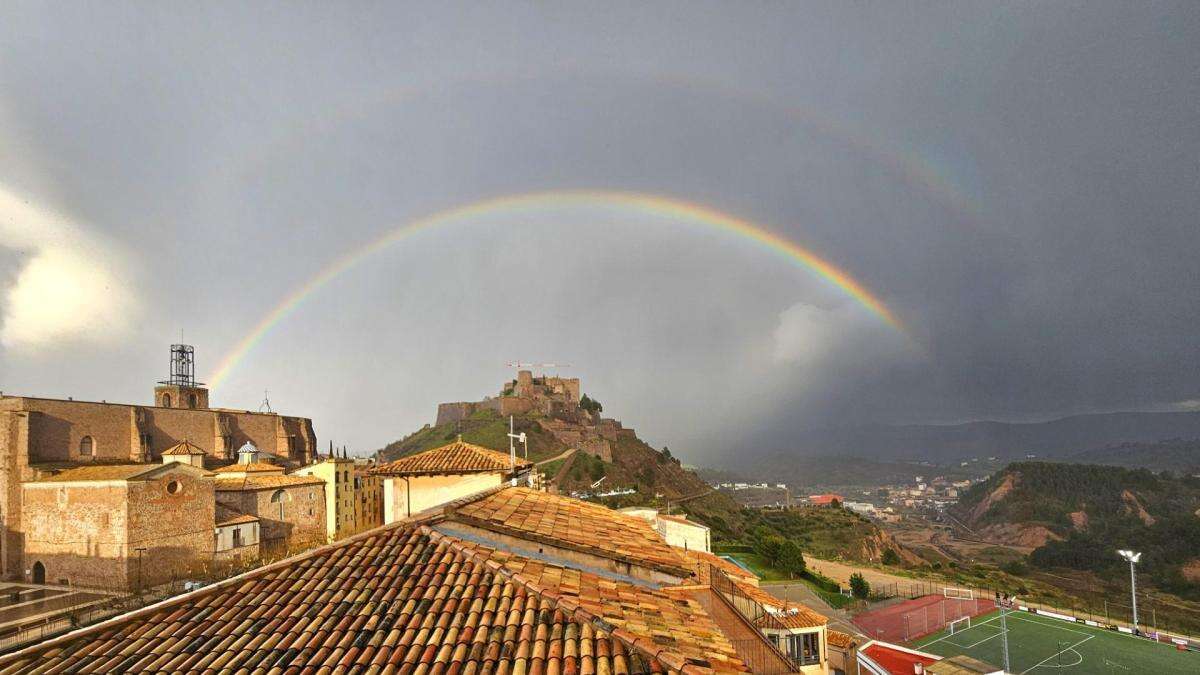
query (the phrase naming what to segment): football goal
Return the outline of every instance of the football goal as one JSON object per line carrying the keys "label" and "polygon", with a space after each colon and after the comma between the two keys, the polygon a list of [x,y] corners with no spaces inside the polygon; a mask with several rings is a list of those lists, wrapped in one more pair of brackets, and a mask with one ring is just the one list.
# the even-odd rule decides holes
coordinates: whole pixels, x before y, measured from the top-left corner
{"label": "football goal", "polygon": [[945,597],[949,599],[970,600],[974,599],[974,594],[973,589],[965,588],[943,587],[944,598]]}
{"label": "football goal", "polygon": [[959,619],[953,620],[949,623],[948,628],[949,635],[971,628],[971,616],[967,616]]}

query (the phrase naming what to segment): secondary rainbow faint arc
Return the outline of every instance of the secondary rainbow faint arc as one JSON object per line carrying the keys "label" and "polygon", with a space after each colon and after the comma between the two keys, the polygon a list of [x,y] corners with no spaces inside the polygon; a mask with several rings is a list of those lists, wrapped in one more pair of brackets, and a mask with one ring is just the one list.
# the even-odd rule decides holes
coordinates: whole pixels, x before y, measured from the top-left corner
{"label": "secondary rainbow faint arc", "polygon": [[686,222],[693,222],[734,233],[800,265],[834,284],[907,337],[906,327],[883,302],[848,273],[803,247],[751,221],[698,204],[655,194],[593,190],[536,192],[496,197],[433,213],[392,230],[371,242],[340,257],[290,293],[247,333],[223,359],[208,381],[215,388],[277,323],[289,315],[317,290],[375,253],[414,233],[437,226],[488,214],[570,206],[624,207]]}

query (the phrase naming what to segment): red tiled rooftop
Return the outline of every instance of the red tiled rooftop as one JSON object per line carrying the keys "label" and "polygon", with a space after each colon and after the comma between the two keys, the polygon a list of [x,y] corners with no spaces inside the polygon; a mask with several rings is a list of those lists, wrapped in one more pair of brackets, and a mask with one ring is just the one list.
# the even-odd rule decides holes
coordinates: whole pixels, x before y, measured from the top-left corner
{"label": "red tiled rooftop", "polygon": [[215,490],[220,491],[236,491],[284,488],[303,485],[323,485],[324,481],[321,478],[290,475],[263,473],[259,473],[240,477],[218,477],[215,483]]}
{"label": "red tiled rooftop", "polygon": [[711,553],[692,549],[680,552],[692,562],[696,571],[698,582],[705,584],[710,583],[708,565],[716,567],[733,579],[742,580],[753,585],[758,585],[758,577],[751,572],[731,561]]}
{"label": "red tiled rooftop", "polygon": [[855,636],[835,630],[827,630],[827,642],[831,645],[843,648],[848,648],[854,645],[857,641]]}
{"label": "red tiled rooftop", "polygon": [[214,473],[218,474],[237,473],[283,473],[284,467],[264,461],[256,461],[248,463],[237,463],[215,469]]}
{"label": "red tiled rooftop", "polygon": [[665,593],[468,544],[411,522],[389,526],[280,562],[187,595],[92,626],[0,658],[0,673],[105,672],[338,672],[354,668],[366,672],[471,675],[491,672],[534,675],[592,675],[679,671],[693,673],[746,671],[727,641],[697,604],[674,600]]}
{"label": "red tiled rooftop", "polygon": [[597,504],[522,487],[514,487],[491,493],[481,498],[455,507],[448,517],[467,524],[529,540],[550,544],[665,571],[685,577],[690,576],[693,568],[681,556],[681,552],[669,546],[648,522],[640,518],[621,513]]}
{"label": "red tiled rooftop", "polygon": [[217,527],[227,526],[260,521],[258,517],[251,515],[242,513],[221,503],[215,504],[215,518]]}
{"label": "red tiled rooftop", "polygon": [[[370,473],[382,475],[454,474],[493,472],[509,472],[514,466],[510,455],[473,444],[458,441],[450,444],[404,457],[370,469]],[[530,461],[517,457],[515,461],[515,468],[519,470],[533,466]]]}
{"label": "red tiled rooftop", "polygon": [[166,450],[161,454],[164,456],[185,456],[204,455],[205,451],[186,440]]}
{"label": "red tiled rooftop", "polygon": [[880,667],[893,675],[908,675],[915,672],[914,667],[917,663],[926,666],[938,661],[940,657],[924,654],[885,643],[871,642],[859,650],[860,658],[864,655]]}
{"label": "red tiled rooftop", "polygon": [[99,465],[70,468],[54,475],[42,478],[37,481],[42,483],[53,482],[110,481],[125,481],[162,468],[162,464],[153,464],[143,463],[140,464]]}

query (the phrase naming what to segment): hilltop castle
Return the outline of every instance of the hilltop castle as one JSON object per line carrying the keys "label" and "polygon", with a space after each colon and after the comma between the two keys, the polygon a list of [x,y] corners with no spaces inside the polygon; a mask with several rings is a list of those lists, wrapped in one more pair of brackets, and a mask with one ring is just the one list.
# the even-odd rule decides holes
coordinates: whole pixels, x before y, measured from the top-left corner
{"label": "hilltop castle", "polygon": [[612,443],[622,436],[635,437],[634,430],[623,427],[620,421],[601,417],[599,413],[581,408],[581,379],[542,376],[536,377],[529,370],[520,370],[516,379],[506,382],[497,396],[473,402],[455,402],[438,404],[436,425],[453,424],[461,421],[481,410],[492,410],[502,416],[534,414],[541,417],[540,424],[560,442],[606,461],[612,461]]}

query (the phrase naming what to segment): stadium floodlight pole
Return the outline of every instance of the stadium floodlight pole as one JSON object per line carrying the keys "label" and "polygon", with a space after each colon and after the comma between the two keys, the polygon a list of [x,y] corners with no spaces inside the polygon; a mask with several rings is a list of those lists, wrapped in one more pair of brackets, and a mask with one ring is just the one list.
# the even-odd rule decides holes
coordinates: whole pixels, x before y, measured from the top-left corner
{"label": "stadium floodlight pole", "polygon": [[1009,653],[1008,634],[1006,620],[1007,611],[1006,607],[1007,601],[1002,601],[1000,608],[1001,635],[1002,639],[1003,667],[1005,673],[1011,672],[1010,665]]}
{"label": "stadium floodlight pole", "polygon": [[1131,550],[1117,550],[1118,554],[1130,564],[1131,582],[1131,590],[1133,627],[1136,634],[1138,631],[1138,618],[1136,594],[1136,582],[1135,565],[1139,561],[1142,554],[1140,551],[1136,553]]}

